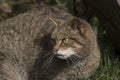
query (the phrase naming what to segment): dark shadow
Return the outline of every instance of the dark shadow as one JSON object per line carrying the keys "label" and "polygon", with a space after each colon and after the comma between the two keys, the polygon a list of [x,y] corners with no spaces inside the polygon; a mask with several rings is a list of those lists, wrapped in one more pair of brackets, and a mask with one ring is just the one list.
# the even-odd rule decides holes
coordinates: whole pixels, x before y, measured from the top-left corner
{"label": "dark shadow", "polygon": [[54,46],[56,42],[54,41],[56,40],[51,38],[51,34],[49,32],[48,34],[39,39],[36,39],[35,42],[37,44],[39,44],[42,49],[42,51],[40,51],[38,57],[37,55],[37,59],[36,59],[34,64],[32,68],[28,74],[29,75],[28,80],[51,80],[62,71],[65,67],[64,65],[66,64],[66,61],[59,59],[54,57],[54,58],[51,62],[50,64],[47,64],[46,60],[51,61],[49,60],[48,60],[50,56],[47,56],[45,56],[49,54],[47,53],[51,52],[51,54],[49,55],[52,55],[52,52]]}

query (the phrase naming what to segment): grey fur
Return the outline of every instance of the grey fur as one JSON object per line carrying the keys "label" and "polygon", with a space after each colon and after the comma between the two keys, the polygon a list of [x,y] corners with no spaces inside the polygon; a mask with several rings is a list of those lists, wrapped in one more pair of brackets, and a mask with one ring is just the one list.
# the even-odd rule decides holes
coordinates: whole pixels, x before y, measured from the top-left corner
{"label": "grey fur", "polygon": [[100,57],[100,52],[97,45],[96,38],[92,30],[88,24],[84,21],[82,20],[86,26],[87,26],[90,33],[90,37],[86,38],[91,41],[90,44],[86,45],[87,47],[85,48],[86,52],[85,54],[89,54],[89,56],[83,58],[85,59],[81,61],[80,65],[74,66],[67,66],[64,60],[57,59],[53,59],[51,64],[47,65],[48,67],[49,68],[45,67],[44,68],[46,59],[44,54],[46,50],[52,50],[52,48],[54,44],[50,42],[51,38],[51,33],[55,30],[56,26],[48,17],[54,18],[59,25],[60,26],[69,22],[73,19],[73,16],[61,10],[55,8],[47,7],[41,7],[43,8],[33,10],[17,16],[7,20],[0,23],[0,80],[82,80],[86,78],[91,75],[92,71],[93,73],[99,65]]}

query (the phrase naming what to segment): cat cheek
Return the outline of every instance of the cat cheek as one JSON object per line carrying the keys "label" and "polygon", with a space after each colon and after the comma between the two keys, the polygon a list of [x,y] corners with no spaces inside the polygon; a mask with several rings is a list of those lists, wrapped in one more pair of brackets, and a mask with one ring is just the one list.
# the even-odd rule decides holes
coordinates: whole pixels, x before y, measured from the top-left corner
{"label": "cat cheek", "polygon": [[84,47],[82,45],[74,44],[74,48],[77,49],[82,49]]}
{"label": "cat cheek", "polygon": [[82,45],[78,46],[80,45],[77,45],[77,48],[82,49],[84,47]]}

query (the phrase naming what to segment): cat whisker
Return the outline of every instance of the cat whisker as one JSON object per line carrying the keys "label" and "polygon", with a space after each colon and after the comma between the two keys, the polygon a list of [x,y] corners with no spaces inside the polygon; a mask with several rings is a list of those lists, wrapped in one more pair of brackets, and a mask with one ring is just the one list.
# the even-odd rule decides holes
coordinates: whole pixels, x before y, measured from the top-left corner
{"label": "cat whisker", "polygon": [[75,66],[75,63],[72,57],[67,58],[72,62],[73,66]]}
{"label": "cat whisker", "polygon": [[49,60],[50,60],[52,56],[49,56],[47,60],[45,60],[43,64],[43,68],[46,68],[48,66]]}
{"label": "cat whisker", "polygon": [[49,56],[47,60],[43,63],[43,68],[41,68],[47,70],[51,63],[54,57],[54,55],[53,54]]}
{"label": "cat whisker", "polygon": [[71,58],[74,62],[75,66],[77,65],[77,59],[76,58],[72,56]]}
{"label": "cat whisker", "polygon": [[70,61],[67,57],[66,61],[68,65],[69,67],[70,65]]}
{"label": "cat whisker", "polygon": [[84,66],[86,63],[84,59],[84,63],[82,57],[80,56],[72,56],[75,60],[76,58],[77,64],[77,66]]}
{"label": "cat whisker", "polygon": [[52,52],[52,50],[45,50],[41,52],[45,53],[48,52]]}
{"label": "cat whisker", "polygon": [[48,50],[46,51],[42,51],[43,55],[42,56],[43,58],[47,57],[52,54],[52,50]]}
{"label": "cat whisker", "polygon": [[81,64],[80,60],[81,61],[78,57],[74,56],[73,57],[76,61],[76,66],[81,66],[80,62]]}
{"label": "cat whisker", "polygon": [[76,60],[75,61],[77,64],[80,60],[78,57],[73,55],[72,58]]}
{"label": "cat whisker", "polygon": [[54,57],[54,55],[51,55],[48,62],[48,67],[49,65],[52,61]]}
{"label": "cat whisker", "polygon": [[49,56],[52,55],[52,52],[48,52],[50,53],[44,53],[44,55],[42,57],[44,58]]}

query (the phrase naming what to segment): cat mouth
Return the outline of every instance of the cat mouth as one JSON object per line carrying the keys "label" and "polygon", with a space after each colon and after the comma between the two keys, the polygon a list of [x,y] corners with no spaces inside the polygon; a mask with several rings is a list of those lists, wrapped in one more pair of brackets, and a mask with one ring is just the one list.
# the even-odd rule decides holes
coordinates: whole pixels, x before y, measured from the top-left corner
{"label": "cat mouth", "polygon": [[82,56],[76,54],[78,53],[76,52],[71,48],[67,48],[69,49],[63,50],[54,51],[54,53],[55,57],[61,60],[65,60],[66,61],[68,65],[79,66],[84,66],[85,65],[85,61],[83,64],[84,58],[83,60]]}
{"label": "cat mouth", "polygon": [[59,54],[56,54],[56,57],[61,59],[65,59],[69,57]]}
{"label": "cat mouth", "polygon": [[73,49],[69,48],[65,50],[59,50],[54,53],[55,54],[57,58],[64,59],[66,59],[70,57],[75,54],[75,51]]}

